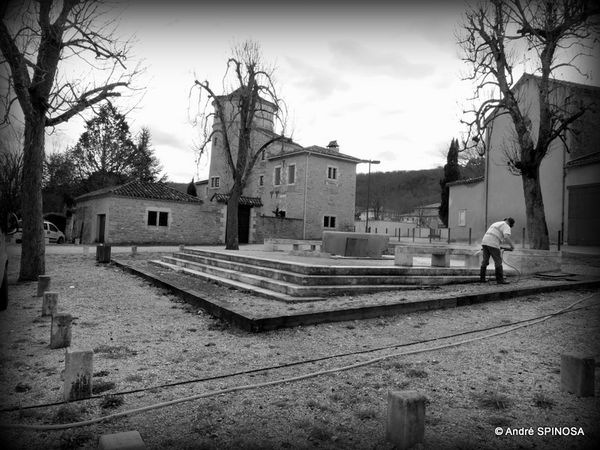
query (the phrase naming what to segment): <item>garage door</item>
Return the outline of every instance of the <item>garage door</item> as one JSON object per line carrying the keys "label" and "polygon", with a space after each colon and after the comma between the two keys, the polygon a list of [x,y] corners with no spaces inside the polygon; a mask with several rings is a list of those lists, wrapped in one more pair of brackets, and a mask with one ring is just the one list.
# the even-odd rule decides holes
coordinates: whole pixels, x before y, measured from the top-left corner
{"label": "garage door", "polygon": [[593,185],[573,186],[569,186],[568,237],[567,241],[569,245],[600,245],[600,208],[598,208],[598,199],[600,199],[600,184],[591,184]]}

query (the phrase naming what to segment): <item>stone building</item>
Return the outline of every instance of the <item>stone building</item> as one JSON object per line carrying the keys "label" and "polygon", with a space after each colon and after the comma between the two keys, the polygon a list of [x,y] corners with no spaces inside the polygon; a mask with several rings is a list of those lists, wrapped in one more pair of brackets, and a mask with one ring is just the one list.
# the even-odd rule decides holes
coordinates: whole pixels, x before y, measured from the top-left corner
{"label": "stone building", "polygon": [[[554,108],[560,108],[586,106],[590,109],[574,123],[574,130],[566,131],[561,139],[554,140],[540,167],[540,180],[550,241],[556,243],[560,232],[562,241],[572,245],[600,245],[600,210],[596,206],[600,193],[600,129],[597,125],[600,121],[600,88],[581,84],[554,80],[551,85]],[[526,219],[523,184],[520,176],[511,173],[506,162],[506,152],[511,150],[515,140],[514,126],[509,116],[499,111],[487,121],[485,176],[467,183],[459,182],[450,184],[449,225],[454,236],[464,235],[470,227],[479,240],[489,224],[511,215],[516,221],[514,236],[519,243],[523,240],[523,230],[526,226]],[[537,139],[540,112],[538,88],[539,77],[525,73],[514,85],[513,90],[522,109],[530,119],[533,140]]]}
{"label": "stone building", "polygon": [[76,199],[77,206],[73,228],[73,236],[85,244],[99,243],[120,244],[182,244],[214,244],[222,242],[222,236],[224,232],[224,220],[219,209],[210,204],[206,204],[200,199],[181,192],[161,183],[147,183],[133,181],[123,185],[101,189],[81,196]]}
{"label": "stone building", "polygon": [[[239,243],[262,242],[265,238],[272,237],[299,239],[320,239],[324,230],[352,231],[354,226],[356,183],[356,165],[360,159],[341,153],[336,141],[331,141],[327,147],[315,146],[304,147],[290,140],[273,142],[258,157],[244,189],[239,208]],[[225,217],[227,198],[233,182],[227,162],[221,133],[213,136],[208,181],[202,182],[202,191],[207,201],[220,203]],[[252,137],[252,148],[256,150],[271,139],[277,136],[274,131],[275,105],[263,99],[255,120]],[[237,92],[220,98],[227,100],[226,117],[237,117],[235,108]],[[231,133],[230,143],[235,161],[237,149],[235,134]],[[221,127],[220,121],[215,119],[213,129]]]}

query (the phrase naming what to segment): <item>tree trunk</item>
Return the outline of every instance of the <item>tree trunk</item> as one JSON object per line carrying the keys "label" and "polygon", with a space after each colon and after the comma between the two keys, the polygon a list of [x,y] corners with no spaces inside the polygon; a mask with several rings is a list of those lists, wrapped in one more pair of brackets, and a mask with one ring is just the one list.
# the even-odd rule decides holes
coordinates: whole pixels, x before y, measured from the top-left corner
{"label": "tree trunk", "polygon": [[522,174],[523,185],[526,211],[527,224],[526,224],[530,248],[544,250],[549,250],[549,238],[541,187],[539,177],[539,166],[528,174]]}
{"label": "tree trunk", "polygon": [[45,274],[45,242],[43,230],[42,180],[45,138],[44,115],[26,119],[24,135],[25,134],[21,196],[23,222],[21,259],[19,281],[37,281],[39,275]]}
{"label": "tree trunk", "polygon": [[239,187],[239,183],[235,183],[228,200],[227,206],[226,229],[226,250],[239,250],[238,221],[239,199],[241,195],[241,188]]}

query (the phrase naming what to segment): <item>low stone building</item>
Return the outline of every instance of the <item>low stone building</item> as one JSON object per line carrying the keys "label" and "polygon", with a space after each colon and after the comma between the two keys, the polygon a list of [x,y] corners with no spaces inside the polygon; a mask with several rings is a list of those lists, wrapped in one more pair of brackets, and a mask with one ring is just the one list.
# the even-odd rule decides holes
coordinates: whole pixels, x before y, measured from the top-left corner
{"label": "low stone building", "polygon": [[74,238],[85,244],[99,243],[118,244],[214,244],[222,243],[224,239],[224,218],[220,209],[213,204],[206,204],[200,199],[181,192],[162,183],[148,183],[133,181],[123,185],[101,189],[81,196],[76,199],[77,205],[74,224]]}

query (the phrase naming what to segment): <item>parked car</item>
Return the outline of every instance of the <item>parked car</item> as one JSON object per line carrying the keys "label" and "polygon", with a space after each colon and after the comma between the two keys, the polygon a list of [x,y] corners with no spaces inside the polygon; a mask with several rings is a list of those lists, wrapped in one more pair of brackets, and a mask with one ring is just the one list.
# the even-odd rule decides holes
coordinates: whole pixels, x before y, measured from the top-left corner
{"label": "parked car", "polygon": [[7,309],[8,299],[8,258],[6,244],[6,237],[3,231],[0,229],[0,311]]}
{"label": "parked car", "polygon": [[[43,225],[44,231],[44,236],[48,238],[50,243],[54,243],[61,244],[65,242],[65,236],[55,225],[48,221],[44,221]],[[15,243],[22,243],[22,229],[19,221],[19,226],[16,231],[14,235]]]}

